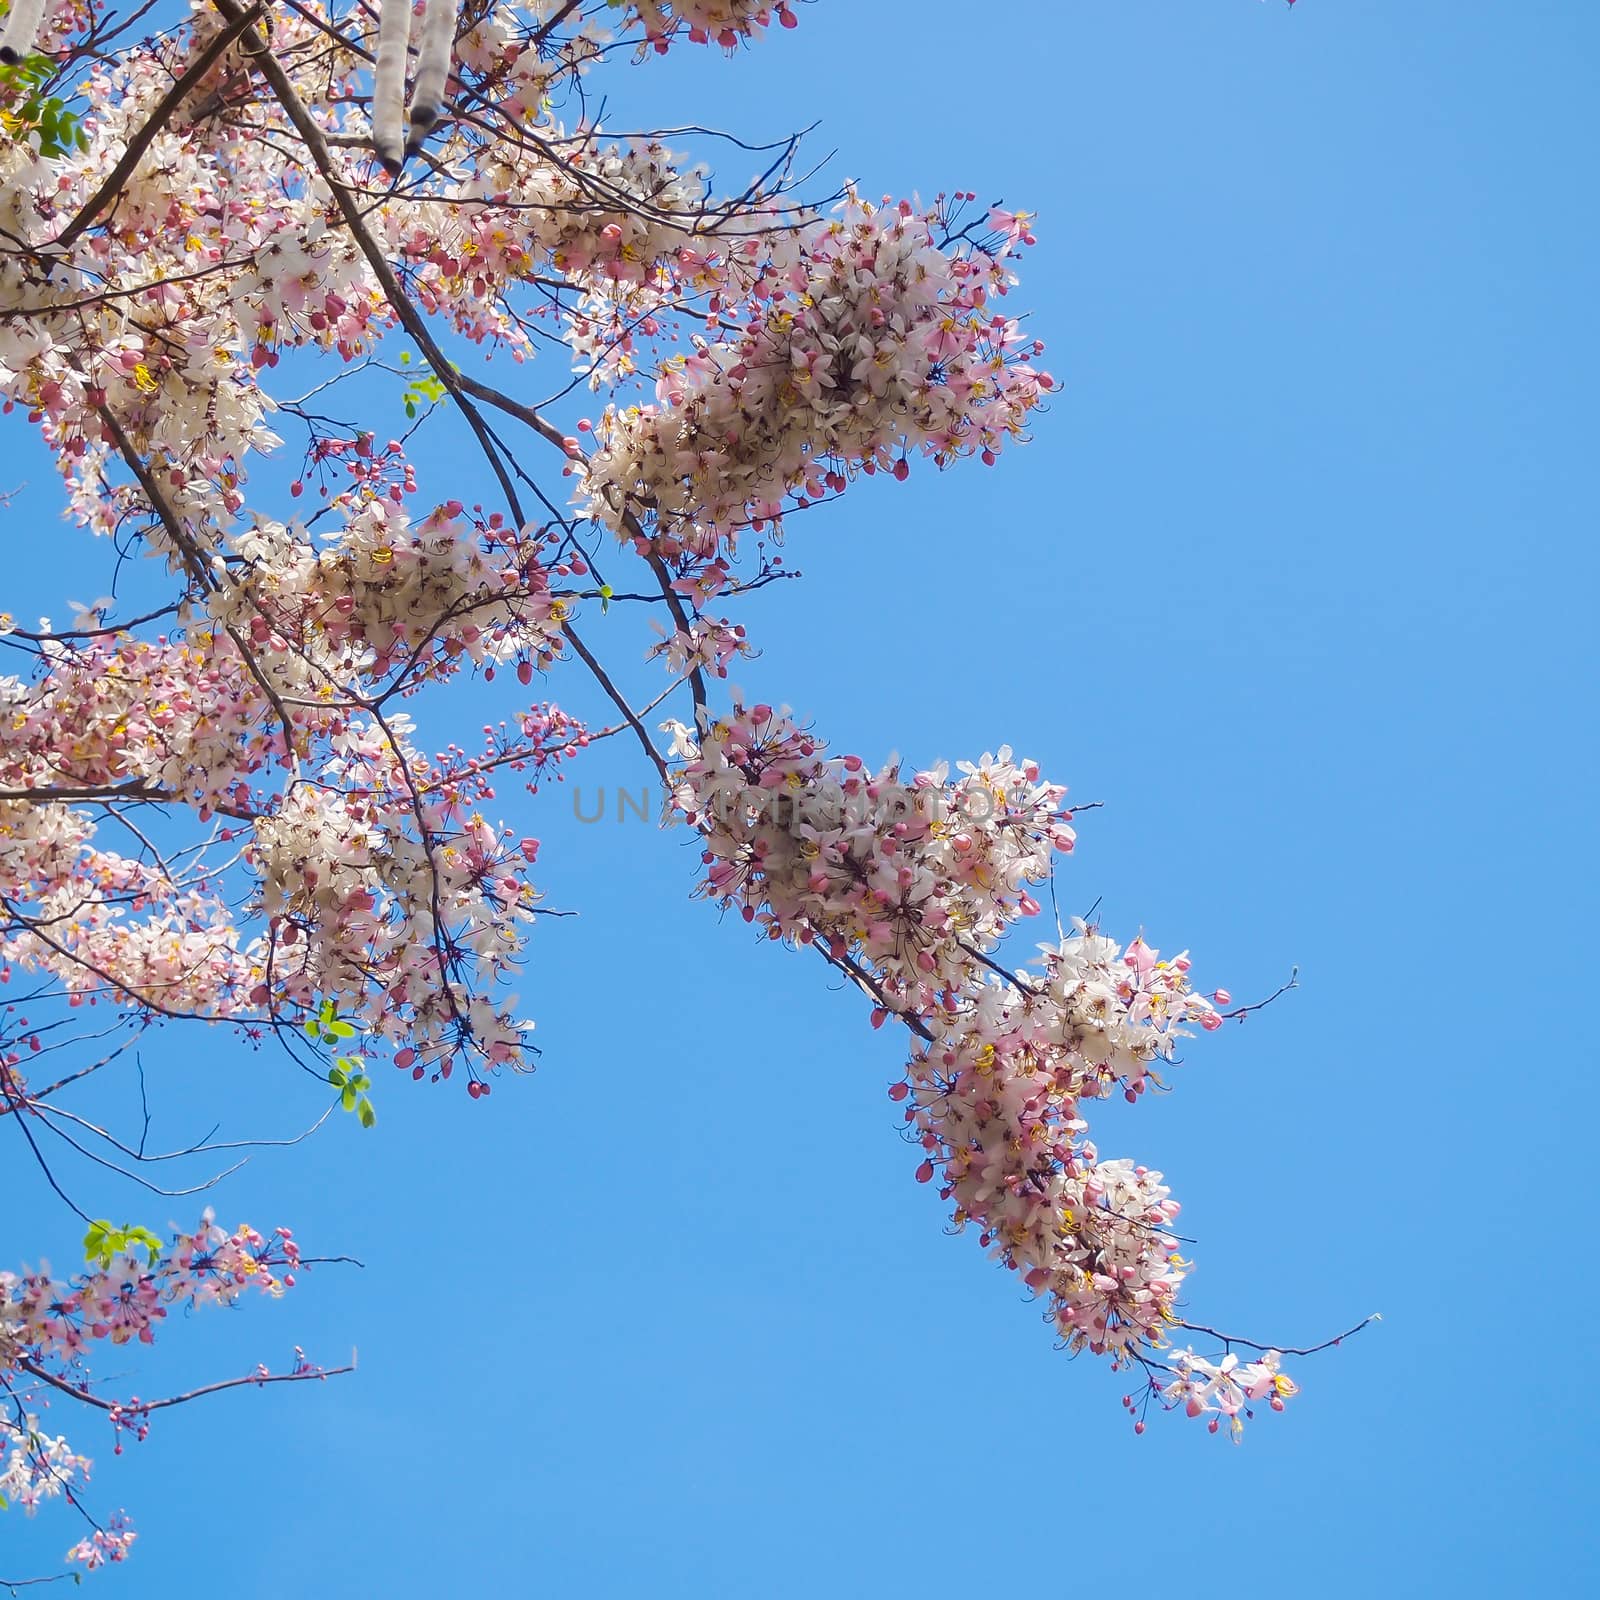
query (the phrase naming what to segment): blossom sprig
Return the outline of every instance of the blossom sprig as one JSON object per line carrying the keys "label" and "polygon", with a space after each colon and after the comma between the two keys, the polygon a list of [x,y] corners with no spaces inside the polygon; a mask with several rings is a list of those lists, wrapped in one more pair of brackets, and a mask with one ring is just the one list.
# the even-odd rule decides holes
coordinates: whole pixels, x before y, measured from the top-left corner
{"label": "blossom sprig", "polygon": [[0,676],[0,722],[6,737],[0,748],[0,792],[126,790],[130,799],[144,794],[189,803],[203,816],[233,810],[242,784],[285,751],[284,730],[274,724],[266,701],[229,636],[199,628],[189,637],[140,638],[130,634],[102,634],[82,641],[45,639],[38,655],[41,674],[34,682]]}
{"label": "blossom sprig", "polygon": [[[0,1515],[15,1507],[31,1518],[49,1501],[59,1498],[83,1513],[82,1492],[91,1477],[92,1462],[73,1448],[64,1436],[44,1432],[40,1418],[17,1402],[10,1417],[0,1410]],[[67,1551],[64,1559],[88,1572],[126,1559],[137,1536],[125,1513],[118,1511],[102,1526],[97,1524]],[[0,1387],[14,1397],[0,1361]]]}
{"label": "blossom sprig", "polygon": [[[99,848],[89,810],[35,794],[0,801],[0,960],[51,975],[72,1005],[104,999],[162,1016],[225,1019],[239,1026],[304,1018],[330,999],[374,1033],[443,1078],[462,1057],[477,1071],[527,1062],[529,1027],[491,996],[519,962],[538,897],[528,879],[538,841],[490,824],[476,808],[494,798],[493,775],[502,769],[524,774],[531,788],[588,741],[582,725],[555,706],[533,705],[511,726],[487,729],[479,755],[453,745],[430,761],[408,743],[409,719],[395,711],[380,720],[346,712],[329,724],[315,763],[303,766],[280,793],[265,795],[219,765],[225,791],[199,800],[247,820],[246,828],[223,827],[214,843],[224,860],[199,852],[182,863],[146,862]],[[252,929],[218,891],[240,851],[257,876],[264,930]],[[106,797],[138,793],[113,784]]]}
{"label": "blossom sprig", "polygon": [[1049,1318],[1066,1346],[1123,1361],[1164,1344],[1188,1266],[1170,1229],[1179,1209],[1158,1172],[1125,1160],[1105,1161],[1089,1138],[1083,1103],[1119,1090],[1135,1100],[1194,1024],[1211,1030],[1219,1021],[1213,1002],[1189,990],[1187,954],[1165,963],[1141,938],[1123,948],[1079,921],[1072,934],[1042,949],[1042,960],[1009,977],[991,974],[957,1006],[928,1018],[934,1038],[919,1046],[894,1097],[905,1100],[907,1130],[924,1151],[923,1182],[943,1172],[942,1195],[954,1202],[957,1225],[976,1224],[983,1244],[1047,1301]]}
{"label": "blossom sprig", "polygon": [[71,1447],[64,1436],[44,1433],[36,1414],[23,1411],[13,1419],[0,1412],[0,1509],[19,1508],[32,1517],[44,1502],[68,1492],[74,1483],[87,1480],[91,1463]]}
{"label": "blossom sprig", "polygon": [[[59,1279],[48,1268],[0,1273],[0,1389],[11,1409],[0,1408],[0,1510],[10,1503],[31,1515],[56,1497],[83,1511],[82,1492],[93,1464],[61,1438],[44,1432],[31,1405],[41,1393],[63,1395],[106,1412],[117,1438],[117,1454],[124,1434],[140,1441],[148,1435],[150,1414],[224,1388],[333,1376],[297,1350],[292,1368],[276,1376],[263,1365],[250,1375],[161,1400],[107,1399],[86,1375],[85,1364],[93,1344],[152,1343],[170,1308],[235,1304],[248,1293],[278,1297],[294,1286],[303,1261],[298,1245],[287,1227],[263,1234],[247,1226],[224,1230],[208,1209],[195,1229],[174,1231],[163,1249],[102,1255],[91,1230],[90,1269]],[[119,1512],[72,1547],[66,1558],[89,1570],[125,1559],[135,1537],[126,1516]],[[153,1235],[138,1228],[139,1251]]]}
{"label": "blossom sprig", "polygon": [[413,681],[440,678],[461,665],[527,661],[542,669],[553,665],[561,649],[560,629],[570,606],[550,593],[550,574],[543,558],[550,539],[504,528],[497,517],[477,531],[465,523],[460,501],[447,502],[419,519],[388,498],[371,498],[352,512],[320,549],[304,528],[263,519],[234,538],[231,547],[242,567],[208,602],[214,617],[238,629],[269,661],[279,662],[315,691],[328,683],[342,691],[374,689],[399,669]]}
{"label": "blossom sprig", "polygon": [[715,44],[730,52],[745,42],[758,37],[773,23],[790,30],[799,24],[791,0],[624,0],[625,27],[636,27],[644,32],[649,49],[665,55],[673,38],[682,36],[694,44]]}
{"label": "blossom sprig", "polygon": [[1209,1431],[1216,1432],[1225,1418],[1231,1438],[1237,1441],[1244,1431],[1242,1418],[1250,1402],[1266,1401],[1272,1411],[1282,1412],[1287,1399],[1299,1393],[1298,1385],[1281,1371],[1282,1353],[1266,1349],[1257,1359],[1242,1361],[1237,1353],[1230,1351],[1214,1362],[1187,1348],[1171,1353],[1168,1363],[1177,1376],[1159,1394],[1166,1409],[1181,1409],[1190,1418],[1209,1417]]}
{"label": "blossom sprig", "polygon": [[[1105,1159],[1088,1136],[1086,1105],[1117,1092],[1137,1102],[1188,1035],[1221,1027],[1225,1000],[1195,991],[1188,952],[1165,958],[1141,936],[1123,947],[1082,921],[1015,972],[992,955],[1008,928],[1041,909],[1031,891],[1076,840],[1065,790],[1009,751],[903,778],[895,763],[873,771],[857,756],[828,757],[820,740],[784,712],[737,701],[701,734],[670,723],[678,765],[674,804],[704,838],[702,893],[776,939],[817,946],[873,996],[873,1026],[897,1015],[917,1039],[905,1076],[889,1090],[922,1157],[915,1179],[938,1184],[958,1229],[975,1229],[981,1245],[1040,1299],[1063,1347],[1108,1357],[1114,1368],[1158,1362],[1181,1318],[1179,1295],[1190,1268],[1172,1228],[1180,1209],[1159,1172],[1126,1159]],[[1188,1356],[1177,1380],[1191,1415],[1193,1403],[1240,1418],[1234,1395],[1270,1394],[1276,1410],[1296,1390],[1265,1355],[1236,1380]]]}
{"label": "blossom sprig", "polygon": [[474,1082],[480,1069],[530,1066],[532,1023],[516,1019],[492,991],[519,961],[538,896],[526,874],[538,848],[474,813],[462,820],[450,784],[431,782],[429,764],[402,742],[396,716],[384,726],[356,721],[337,738],[328,781],[293,785],[273,815],[257,820],[250,855],[261,882],[260,908],[270,931],[252,1004],[309,1012],[330,1001],[371,1035],[401,1044],[403,1063],[448,1079],[458,1058],[466,1058]]}
{"label": "blossom sprig", "polygon": [[66,1279],[57,1279],[46,1266],[34,1271],[0,1272],[0,1371],[23,1360],[61,1373],[93,1341],[151,1343],[170,1306],[232,1305],[250,1291],[276,1297],[293,1286],[301,1252],[290,1230],[281,1227],[266,1236],[247,1226],[228,1231],[220,1227],[209,1210],[193,1230],[175,1232],[154,1262],[129,1252]]}
{"label": "blossom sprig", "polygon": [[682,759],[673,803],[705,835],[703,894],[732,906],[775,938],[824,941],[833,953],[857,953],[873,963],[886,1005],[921,1014],[983,979],[986,956],[1011,922],[1040,911],[1029,887],[1045,881],[1053,851],[1070,851],[1076,838],[1063,788],[1043,782],[1035,763],[1015,760],[1007,747],[975,764],[961,763],[954,779],[940,767],[903,780],[895,765],[874,772],[856,755],[828,759],[820,741],[773,707],[737,703],[700,737],[672,723],[675,753]]}
{"label": "blossom sprig", "polygon": [[159,1015],[219,1017],[246,990],[254,967],[233,912],[209,882],[203,863],[175,872],[96,845],[95,826],[85,810],[63,803],[0,799],[0,960],[50,975],[73,1006],[104,997],[114,1004]]}
{"label": "blossom sprig", "polygon": [[97,1528],[68,1551],[66,1559],[81,1565],[83,1570],[91,1572],[107,1565],[117,1564],[127,1559],[137,1535],[125,1513],[119,1512],[113,1514],[105,1528]]}
{"label": "blossom sprig", "polygon": [[940,247],[941,205],[919,212],[909,201],[878,208],[852,195],[835,219],[773,238],[753,288],[750,316],[733,339],[699,342],[693,353],[668,359],[656,384],[656,404],[608,410],[596,425],[596,448],[585,464],[580,493],[586,511],[624,531],[631,513],[648,518],[662,553],[690,552],[709,557],[734,546],[742,528],[780,527],[786,504],[803,506],[842,489],[857,472],[907,474],[907,453],[922,453],[940,466],[973,454],[992,464],[1005,444],[1025,438],[1027,421],[1054,381],[1031,364],[1044,347],[994,306],[1013,284],[1008,256],[1032,238],[1004,220],[993,256],[965,241]]}

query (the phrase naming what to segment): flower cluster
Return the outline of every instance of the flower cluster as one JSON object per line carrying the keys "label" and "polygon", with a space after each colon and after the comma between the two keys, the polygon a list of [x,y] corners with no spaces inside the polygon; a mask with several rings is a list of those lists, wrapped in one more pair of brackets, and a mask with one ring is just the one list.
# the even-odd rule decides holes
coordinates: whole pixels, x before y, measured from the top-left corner
{"label": "flower cluster", "polygon": [[211,886],[201,866],[173,872],[94,846],[94,828],[83,810],[59,803],[0,799],[0,887],[7,915],[0,925],[0,959],[52,975],[74,1005],[103,996],[118,1005],[164,1015],[221,1017],[244,991],[256,966],[242,945],[232,912]]}
{"label": "flower cluster", "polygon": [[17,1422],[0,1415],[0,1455],[0,1494],[8,1504],[18,1506],[31,1517],[44,1501],[69,1491],[73,1483],[87,1478],[90,1463],[71,1448],[64,1436],[49,1436],[40,1430],[38,1416],[25,1413]]}
{"label": "flower cluster", "polygon": [[1242,1431],[1241,1415],[1248,1403],[1266,1400],[1273,1411],[1282,1412],[1285,1400],[1298,1392],[1298,1386],[1280,1371],[1281,1354],[1268,1349],[1256,1360],[1243,1362],[1231,1351],[1215,1363],[1187,1349],[1175,1352],[1169,1363],[1176,1376],[1161,1392],[1163,1404],[1170,1410],[1181,1405],[1188,1417],[1211,1416],[1210,1430],[1216,1433],[1224,1416],[1228,1421],[1230,1436],[1237,1440]]}
{"label": "flower cluster", "polygon": [[1040,909],[1028,888],[1047,877],[1052,850],[1070,851],[1075,838],[1063,788],[1042,782],[1037,767],[1004,750],[975,764],[962,762],[954,779],[941,767],[904,781],[894,766],[873,772],[856,756],[828,759],[816,738],[769,706],[735,706],[699,740],[674,723],[675,748],[684,761],[674,803],[705,835],[703,892],[740,910],[775,938],[821,939],[834,954],[856,953],[872,963],[885,1006],[921,1015],[982,980],[986,957],[1009,924]]}
{"label": "flower cluster", "polygon": [[854,472],[885,470],[904,476],[907,451],[920,451],[940,465],[973,453],[992,463],[1005,442],[1023,437],[1028,416],[1053,381],[1028,363],[1044,349],[992,305],[1011,286],[1007,254],[1032,235],[1016,234],[1011,214],[994,214],[1000,240],[992,254],[966,244],[940,246],[941,209],[919,212],[907,202],[879,209],[852,196],[836,219],[768,241],[771,253],[754,286],[750,316],[736,338],[700,343],[693,354],[669,359],[656,385],[657,405],[605,412],[580,490],[587,512],[621,528],[629,514],[653,517],[662,549],[710,556],[734,543],[741,528],[780,521],[788,499],[804,505],[841,490]]}
{"label": "flower cluster", "polygon": [[1048,1301],[1051,1320],[1067,1346],[1118,1356],[1163,1343],[1186,1266],[1168,1229],[1178,1210],[1158,1172],[1124,1161],[1101,1161],[1081,1114],[1081,1101],[1120,1090],[1135,1099],[1192,1024],[1214,1027],[1218,1016],[1211,1002],[1189,990],[1187,955],[1165,961],[1140,938],[1125,951],[1080,923],[1073,934],[1043,949],[1041,964],[1014,975],[991,974],[955,1008],[929,1018],[930,1039],[915,1052],[901,1086],[908,1126],[926,1153],[926,1167],[941,1167],[958,1223],[973,1222],[1001,1261]]}
{"label": "flower cluster", "polygon": [[150,1343],[169,1306],[233,1305],[248,1291],[277,1297],[294,1284],[301,1253],[289,1229],[280,1228],[266,1236],[247,1226],[225,1231],[208,1210],[194,1230],[177,1233],[153,1263],[129,1254],[113,1258],[108,1264],[61,1281],[46,1268],[20,1273],[0,1272],[0,1376],[23,1356],[36,1364],[60,1366],[77,1358],[91,1341]]}
{"label": "flower cluster", "polygon": [[797,18],[788,0],[706,0],[627,0],[625,26],[643,29],[649,46],[659,53],[665,53],[673,36],[686,34],[690,42],[700,44],[713,43],[732,51],[743,41],[759,36],[775,19],[784,29],[797,27]]}
{"label": "flower cluster", "polygon": [[229,637],[199,629],[187,639],[102,634],[81,642],[46,639],[40,652],[46,675],[35,684],[0,676],[0,789],[88,789],[124,786],[186,801],[203,814],[225,806],[238,783],[283,750],[282,731],[271,721],[266,701]]}
{"label": "flower cluster", "polygon": [[87,1537],[81,1540],[67,1552],[67,1559],[81,1564],[86,1571],[94,1571],[106,1565],[119,1563],[126,1559],[137,1536],[124,1514],[113,1514],[106,1528],[98,1528]]}
{"label": "flower cluster", "polygon": [[[482,756],[455,747],[431,763],[406,744],[410,720],[395,711],[378,722],[329,689],[343,669],[373,671],[403,647],[411,664],[438,651],[445,669],[458,658],[503,659],[516,649],[548,663],[562,604],[549,598],[542,567],[490,566],[442,515],[409,538],[394,530],[389,564],[348,543],[305,580],[292,645],[263,619],[282,620],[297,591],[272,586],[287,565],[269,549],[255,557],[263,588],[236,612],[250,618],[250,671],[228,633],[196,631],[189,642],[102,634],[81,647],[46,638],[42,682],[0,681],[0,713],[9,731],[0,771],[0,863],[9,916],[0,929],[0,956],[53,975],[73,1003],[102,996],[166,1016],[298,1016],[329,999],[387,1040],[409,1039],[422,1060],[445,1075],[457,1049],[488,1065],[522,1060],[525,1028],[486,996],[516,960],[535,897],[524,876],[538,846],[487,824],[472,808],[494,794],[488,776],[499,767],[539,774],[586,742],[583,727],[552,706],[530,707],[512,728],[488,729]],[[99,848],[90,812],[66,802],[101,791],[107,800],[173,800],[255,824],[249,857],[261,874],[267,936],[245,939],[218,886],[220,867],[202,851],[174,861],[144,861]],[[327,691],[294,699],[294,755],[252,672],[289,694],[297,682]],[[269,761],[291,773],[282,795],[267,782]],[[364,553],[381,575],[368,584],[352,566]],[[224,827],[211,843],[226,847],[234,832]]]}
{"label": "flower cluster", "polygon": [[[1124,948],[1080,921],[1027,968],[1010,973],[990,956],[1009,925],[1041,909],[1030,891],[1075,840],[1064,791],[1008,751],[904,780],[892,765],[874,773],[856,756],[828,759],[819,740],[772,707],[736,705],[701,736],[671,724],[680,762],[675,805],[704,836],[702,892],[776,938],[817,945],[875,997],[874,1024],[897,1014],[919,1038],[903,1080],[890,1089],[923,1156],[917,1180],[941,1179],[957,1227],[975,1226],[983,1245],[1046,1302],[1049,1319],[1066,1347],[1149,1364],[1179,1320],[1176,1297],[1188,1268],[1170,1226],[1180,1210],[1158,1172],[1126,1160],[1104,1160],[1088,1138],[1083,1103],[1118,1091],[1136,1101],[1192,1029],[1220,1027],[1218,1004],[1190,988],[1188,954],[1165,959],[1140,936]],[[1226,1409],[1234,1391],[1219,1381],[1206,1391],[1202,1409]],[[1253,1396],[1259,1375],[1253,1370],[1239,1382]],[[1179,1383],[1203,1369],[1190,1357]],[[1284,1378],[1275,1397],[1294,1392]]]}
{"label": "flower cluster", "polygon": [[450,501],[417,521],[389,498],[370,498],[353,510],[329,544],[317,550],[302,528],[261,519],[230,543],[243,566],[209,602],[212,614],[244,635],[259,659],[309,675],[313,691],[331,683],[341,689],[404,669],[414,677],[464,659],[480,664],[521,658],[549,667],[560,649],[560,626],[567,614],[566,603],[552,597],[538,538],[488,526],[480,537],[461,521],[462,504]]}
{"label": "flower cluster", "polygon": [[[64,1436],[44,1433],[36,1415],[19,1408],[12,1418],[0,1413],[0,1509],[15,1505],[30,1517],[36,1515],[42,1504],[59,1496],[76,1503],[78,1488],[89,1480],[92,1463],[72,1448]],[[125,1560],[137,1536],[124,1514],[114,1514],[106,1528],[96,1528],[67,1551],[66,1559],[90,1571]],[[4,1383],[4,1352],[0,1349],[0,1383]]]}
{"label": "flower cluster", "polygon": [[477,342],[503,343],[519,361],[532,357],[534,346],[527,318],[505,299],[509,288],[556,273],[574,290],[560,311],[576,361],[599,377],[631,373],[635,331],[659,332],[653,319],[684,298],[724,283],[724,257],[702,253],[717,231],[716,211],[701,169],[679,170],[672,155],[657,140],[610,141],[591,131],[567,138],[552,128],[546,134],[560,146],[558,162],[511,142],[490,146],[472,164],[472,176],[451,191],[449,207],[390,204],[379,223],[389,250],[412,270],[419,303],[450,318],[457,331]]}
{"label": "flower cluster", "polygon": [[530,1023],[512,1018],[514,997],[496,1002],[491,992],[519,961],[537,897],[526,875],[538,845],[496,828],[475,812],[462,818],[462,792],[405,742],[409,720],[394,714],[382,724],[358,718],[337,735],[319,779],[293,782],[275,812],[256,821],[250,856],[260,878],[260,910],[269,923],[267,947],[250,1000],[259,1007],[310,1009],[319,995],[356,1019],[372,1036],[404,1044],[396,1063],[448,1078],[457,1052],[468,1052],[470,1070],[528,1066]]}
{"label": "flower cluster", "polygon": [[711,671],[717,677],[727,678],[729,663],[736,658],[752,655],[754,650],[747,642],[743,626],[720,620],[703,619],[667,635],[650,653],[664,660],[671,671],[680,676],[698,667]]}
{"label": "flower cluster", "polygon": [[[614,37],[602,20],[604,13],[589,11],[566,17],[566,0],[533,0],[515,8],[498,4],[457,18],[462,28],[455,41],[454,70],[463,79],[473,82],[487,103],[512,127],[523,128],[545,119],[548,106],[563,79],[580,77],[602,61]],[[536,29],[531,35],[524,19],[531,15]],[[560,32],[549,31],[560,19]]]}

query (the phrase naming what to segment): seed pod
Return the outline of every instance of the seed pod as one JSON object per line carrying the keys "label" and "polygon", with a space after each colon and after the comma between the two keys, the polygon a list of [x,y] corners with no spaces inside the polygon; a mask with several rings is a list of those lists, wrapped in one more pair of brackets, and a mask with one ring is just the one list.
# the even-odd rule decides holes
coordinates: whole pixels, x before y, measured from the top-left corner
{"label": "seed pod", "polygon": [[381,7],[378,51],[376,60],[372,120],[374,152],[392,177],[400,172],[404,159],[403,126],[405,114],[405,70],[412,14],[411,0],[380,0]]}
{"label": "seed pod", "polygon": [[0,64],[14,65],[33,52],[44,13],[44,0],[14,0],[9,15],[0,31]]}
{"label": "seed pod", "polygon": [[406,154],[415,153],[441,114],[446,80],[452,57],[457,16],[455,0],[426,0],[422,26],[418,65],[412,93]]}

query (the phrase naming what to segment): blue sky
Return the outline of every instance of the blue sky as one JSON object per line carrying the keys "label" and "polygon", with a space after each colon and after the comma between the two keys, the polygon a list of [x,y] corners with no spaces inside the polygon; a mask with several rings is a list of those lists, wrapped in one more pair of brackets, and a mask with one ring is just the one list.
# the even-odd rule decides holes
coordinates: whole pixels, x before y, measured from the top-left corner
{"label": "blue sky", "polygon": [[[108,1594],[859,1596],[1164,1589],[1190,1595],[1580,1595],[1600,1582],[1588,1515],[1598,1464],[1579,1359],[1597,1306],[1585,1229],[1596,1097],[1587,1024],[1594,779],[1594,285],[1593,112],[1600,80],[1600,14],[1580,0],[1499,5],[1377,0],[1087,0],[978,8],[948,0],[826,0],[737,62],[696,55],[612,75],[613,126],[703,122],[766,138],[821,118],[815,144],[870,195],[963,187],[1043,214],[1021,292],[1062,386],[1027,451],[940,477],[925,467],[795,523],[788,552],[807,580],[765,591],[744,618],[765,653],[738,675],[749,692],[793,705],[839,748],[952,762],[1008,741],[1104,809],[1087,815],[1059,888],[1070,911],[1100,899],[1107,930],[1193,951],[1202,980],[1255,998],[1299,966],[1301,988],[1246,1024],[1193,1044],[1174,1096],[1099,1114],[1101,1148],[1161,1167],[1184,1204],[1198,1320],[1298,1345],[1382,1310],[1384,1323],[1298,1369],[1304,1395],[1233,1448],[1175,1417],[1136,1440],[1117,1402],[1127,1380],[1055,1353],[1035,1311],[969,1239],[947,1239],[884,1093],[902,1052],[815,963],[762,946],[687,898],[695,857],[684,836],[576,822],[563,789],[517,811],[546,840],[541,883],[580,918],[543,922],[521,996],[540,1018],[542,1069],[486,1102],[380,1079],[380,1125],[262,1156],[222,1191],[223,1217],[290,1223],[316,1248],[364,1257],[366,1270],[322,1269],[284,1302],[173,1328],[136,1386],[223,1376],[300,1344],[330,1364],[360,1345],[357,1377],[183,1409],[116,1463],[99,1429],[57,1417],[101,1463],[99,1503],[134,1510],[142,1542]],[[292,1132],[309,1104],[291,1072],[217,1038],[168,1032],[144,1051],[166,1131]],[[47,469],[14,418],[0,446],[33,488],[5,523],[25,590],[89,600],[77,533],[54,528]],[[12,1164],[2,1260],[74,1254],[74,1221]],[[68,1541],[62,1515],[5,1524],[0,1572],[39,1567]],[[573,770],[584,796],[643,776],[619,747]]]}

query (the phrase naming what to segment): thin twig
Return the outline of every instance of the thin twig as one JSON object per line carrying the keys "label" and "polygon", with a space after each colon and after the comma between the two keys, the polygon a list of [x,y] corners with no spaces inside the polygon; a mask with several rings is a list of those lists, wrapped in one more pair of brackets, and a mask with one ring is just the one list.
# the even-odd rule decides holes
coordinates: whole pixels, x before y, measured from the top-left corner
{"label": "thin twig", "polygon": [[1189,1331],[1217,1339],[1225,1346],[1240,1345],[1248,1349],[1264,1352],[1270,1350],[1277,1351],[1280,1355],[1300,1357],[1309,1356],[1339,1345],[1374,1322],[1382,1320],[1382,1313],[1373,1313],[1343,1333],[1311,1347],[1291,1347],[1274,1344],[1266,1344],[1236,1336],[1228,1335],[1209,1327],[1185,1321],[1175,1324]]}
{"label": "thin twig", "polygon": [[1298,988],[1298,966],[1292,968],[1290,978],[1264,1000],[1248,1004],[1220,1014],[1228,1019],[1242,1018],[1249,1013],[1262,1009],[1286,993]]}
{"label": "thin twig", "polygon": [[247,1386],[264,1386],[268,1384],[302,1382],[348,1374],[357,1370],[354,1355],[351,1363],[337,1368],[285,1374],[260,1374],[220,1381],[182,1394],[154,1401],[129,1404],[108,1400],[62,1378],[27,1357],[20,1358],[15,1362],[18,1369],[73,1399],[108,1412],[117,1411],[136,1412],[141,1415],[168,1408],[216,1393]]}

